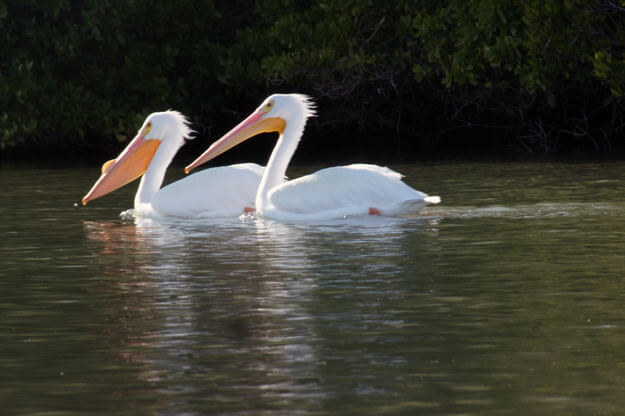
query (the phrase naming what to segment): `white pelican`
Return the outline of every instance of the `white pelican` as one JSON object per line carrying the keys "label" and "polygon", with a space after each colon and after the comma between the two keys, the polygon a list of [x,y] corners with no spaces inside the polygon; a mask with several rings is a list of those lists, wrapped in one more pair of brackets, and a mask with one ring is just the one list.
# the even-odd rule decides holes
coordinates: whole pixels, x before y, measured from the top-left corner
{"label": "white pelican", "polygon": [[308,96],[296,94],[274,94],[267,98],[251,115],[213,144],[198,158],[185,168],[186,172],[226,151],[247,139],[262,132],[278,132],[280,135],[271,155],[256,195],[255,206],[257,214],[276,220],[287,221],[305,221],[326,220],[365,214],[389,216],[401,216],[415,214],[427,204],[435,204],[440,202],[439,196],[429,196],[410,187],[400,180],[402,175],[388,168],[367,164],[353,164],[348,166],[328,168],[287,182],[282,181],[288,165],[302,135],[307,119],[315,114],[314,105]]}
{"label": "white pelican", "polygon": [[115,190],[142,176],[134,202],[135,214],[151,217],[173,216],[182,217],[211,217],[238,216],[244,213],[243,208],[253,203],[264,168],[256,164],[248,163],[214,168],[205,170],[172,183],[160,189],[167,168],[178,150],[190,136],[192,132],[185,117],[177,111],[164,111],[150,114],[134,138],[117,158],[103,164],[101,176],[82,200],[83,205]]}

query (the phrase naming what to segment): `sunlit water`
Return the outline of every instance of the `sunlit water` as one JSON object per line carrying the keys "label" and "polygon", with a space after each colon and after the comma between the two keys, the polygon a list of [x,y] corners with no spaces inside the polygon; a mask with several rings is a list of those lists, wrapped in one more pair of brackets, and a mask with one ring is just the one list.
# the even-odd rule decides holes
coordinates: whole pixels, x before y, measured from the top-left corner
{"label": "sunlit water", "polygon": [[[0,399],[2,414],[43,415],[114,414],[192,415],[215,414],[239,415],[522,414],[618,414],[625,409],[625,197],[625,163],[489,163],[448,163],[393,167],[405,174],[407,183],[425,192],[442,196],[443,202],[412,219],[354,218],[321,224],[291,225],[249,218],[218,221],[137,221],[121,219],[118,213],[131,206],[135,184],[83,207],[78,202],[98,176],[98,169],[0,166],[0,278]],[[299,167],[288,174],[293,178],[311,169]]]}

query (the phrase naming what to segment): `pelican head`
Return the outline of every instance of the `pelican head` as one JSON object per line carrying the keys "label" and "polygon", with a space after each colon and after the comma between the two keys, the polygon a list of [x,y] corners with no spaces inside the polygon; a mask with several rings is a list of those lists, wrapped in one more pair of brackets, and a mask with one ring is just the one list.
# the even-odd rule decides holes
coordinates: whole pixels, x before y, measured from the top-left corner
{"label": "pelican head", "polygon": [[152,113],[146,119],[137,134],[116,159],[105,162],[102,166],[100,177],[91,189],[82,199],[82,204],[85,205],[90,201],[105,195],[133,181],[146,173],[150,165],[156,165],[164,170],[171,161],[179,148],[184,144],[185,140],[190,138],[191,131],[188,120],[178,111],[169,111]]}
{"label": "pelican head", "polygon": [[282,135],[285,129],[291,127],[299,130],[299,134],[292,135],[298,140],[308,118],[315,115],[315,106],[310,97],[300,94],[273,94],[264,100],[260,106],[244,120],[214,143],[199,157],[184,169],[186,173],[248,139],[261,133],[276,132]]}

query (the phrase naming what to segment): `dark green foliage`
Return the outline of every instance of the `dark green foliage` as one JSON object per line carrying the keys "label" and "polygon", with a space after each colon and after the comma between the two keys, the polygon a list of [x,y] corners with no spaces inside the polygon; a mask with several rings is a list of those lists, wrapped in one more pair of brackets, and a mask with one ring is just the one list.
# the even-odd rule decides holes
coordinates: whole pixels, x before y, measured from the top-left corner
{"label": "dark green foliage", "polygon": [[102,146],[106,144],[106,137],[127,138],[149,112],[174,107],[186,112],[203,108],[203,97],[191,93],[197,84],[211,79],[218,64],[213,60],[203,58],[200,66],[198,61],[205,50],[220,48],[213,43],[206,43],[205,38],[215,40],[214,23],[220,17],[212,2],[180,1],[175,2],[78,0],[52,1],[4,1],[6,14],[1,22],[3,38],[0,43],[3,59],[0,63],[0,136],[3,146],[16,144],[19,139],[46,145],[60,139],[80,144]]}
{"label": "dark green foliage", "polygon": [[469,138],[483,134],[516,139],[516,144],[531,150],[553,150],[563,147],[592,145],[605,150],[622,134],[625,88],[625,0],[397,0],[321,0],[314,2],[299,0],[163,1],[155,0],[0,0],[0,143],[3,149],[23,143],[38,146],[57,144],[116,148],[116,141],[129,137],[148,113],[174,107],[204,124],[218,125],[220,132],[230,127],[222,115],[238,111],[233,120],[256,105],[270,91],[291,91],[312,94],[324,107],[315,126],[330,135],[347,129],[380,134],[383,140],[434,141],[456,135]]}

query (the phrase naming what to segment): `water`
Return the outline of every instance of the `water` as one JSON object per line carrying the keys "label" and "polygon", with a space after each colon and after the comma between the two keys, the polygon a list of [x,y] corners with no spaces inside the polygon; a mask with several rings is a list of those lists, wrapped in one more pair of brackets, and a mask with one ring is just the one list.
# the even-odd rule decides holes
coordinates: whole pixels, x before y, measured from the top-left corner
{"label": "water", "polygon": [[[180,415],[221,414],[225,415],[542,414],[615,414],[625,409],[625,284],[624,279],[625,203],[623,163],[450,163],[430,165],[395,166],[416,189],[443,196],[443,205],[428,208],[419,219],[357,218],[323,224],[290,225],[258,220],[138,222],[120,219],[119,212],[130,207],[135,188],[133,184],[83,208],[78,202],[98,175],[98,168],[0,167],[0,399],[4,414],[37,415],[127,414]],[[291,178],[313,169],[301,167],[289,172]]]}

